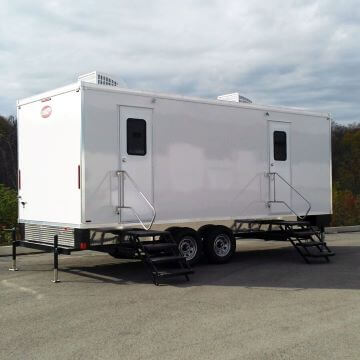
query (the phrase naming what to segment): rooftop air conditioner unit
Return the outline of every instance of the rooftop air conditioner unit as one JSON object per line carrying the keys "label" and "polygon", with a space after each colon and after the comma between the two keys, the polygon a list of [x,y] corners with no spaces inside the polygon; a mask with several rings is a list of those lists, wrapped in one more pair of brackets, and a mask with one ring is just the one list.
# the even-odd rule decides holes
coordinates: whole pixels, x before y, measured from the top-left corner
{"label": "rooftop air conditioner unit", "polygon": [[247,103],[251,103],[253,102],[249,99],[243,96],[241,96],[238,92],[234,92],[236,93],[232,93],[223,95],[217,97],[218,100],[229,101]]}
{"label": "rooftop air conditioner unit", "polygon": [[115,86],[119,86],[118,82],[114,80],[107,74],[98,72],[99,71],[93,71],[93,72],[78,76],[78,80],[81,81],[88,82],[97,84],[102,85]]}

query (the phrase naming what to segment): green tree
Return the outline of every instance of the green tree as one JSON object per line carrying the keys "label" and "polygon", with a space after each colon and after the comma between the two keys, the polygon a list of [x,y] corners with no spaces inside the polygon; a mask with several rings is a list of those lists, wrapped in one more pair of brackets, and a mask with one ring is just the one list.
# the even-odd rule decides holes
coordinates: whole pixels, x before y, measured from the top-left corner
{"label": "green tree", "polygon": [[18,203],[17,198],[17,192],[13,189],[8,188],[1,184],[0,185],[0,243],[5,243],[9,240],[9,236],[3,231],[6,228],[10,228],[15,226],[17,222]]}
{"label": "green tree", "polygon": [[17,187],[17,123],[16,119],[12,116],[6,118],[0,115],[0,183],[4,184],[9,187],[16,189]]}
{"label": "green tree", "polygon": [[332,226],[341,226],[356,225],[360,224],[360,195],[355,195],[349,190],[341,190],[334,186],[333,191],[333,209]]}
{"label": "green tree", "polygon": [[332,127],[332,157],[333,179],[334,186],[333,191],[333,216],[332,223],[334,226],[341,225],[356,225],[360,224],[360,124],[353,124],[349,126],[344,126],[334,123]]}
{"label": "green tree", "polygon": [[348,190],[356,195],[360,195],[360,124],[355,124],[348,126],[342,126],[337,124],[333,124],[332,131],[332,152],[333,174],[333,182],[337,184],[337,189],[342,190]]}

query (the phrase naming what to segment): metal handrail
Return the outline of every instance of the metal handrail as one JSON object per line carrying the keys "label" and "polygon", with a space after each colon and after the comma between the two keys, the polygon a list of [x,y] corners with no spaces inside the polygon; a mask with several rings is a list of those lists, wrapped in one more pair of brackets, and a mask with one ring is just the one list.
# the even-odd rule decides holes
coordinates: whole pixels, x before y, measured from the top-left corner
{"label": "metal handrail", "polygon": [[139,215],[133,207],[123,205],[124,193],[124,178],[122,178],[121,185],[122,189],[121,190],[121,199],[122,203],[119,207],[119,208],[128,209],[132,210],[132,211],[138,220],[141,225],[145,230],[149,230],[152,226],[154,222],[156,215],[156,211],[154,207],[143,193],[139,188],[134,179],[129,175],[127,171],[123,170],[118,170],[116,173],[119,177],[121,173],[122,174],[128,177],[128,178],[131,182],[136,190],[141,196],[145,201],[150,208],[151,208],[153,214],[152,218],[148,227],[147,227],[141,219]]}
{"label": "metal handrail", "polygon": [[[308,215],[311,209],[311,203],[298,191],[285,179],[278,173],[276,172],[269,172],[268,174],[269,178],[272,174],[274,181],[274,200],[272,201],[267,202],[270,203],[283,203],[291,212],[295,214],[298,218],[303,219]],[[280,200],[276,200],[276,189],[275,184],[276,182],[275,177],[277,176],[285,183],[294,191],[308,204],[308,208],[305,214],[306,215],[301,216],[297,214],[295,210],[290,207],[285,201]]]}

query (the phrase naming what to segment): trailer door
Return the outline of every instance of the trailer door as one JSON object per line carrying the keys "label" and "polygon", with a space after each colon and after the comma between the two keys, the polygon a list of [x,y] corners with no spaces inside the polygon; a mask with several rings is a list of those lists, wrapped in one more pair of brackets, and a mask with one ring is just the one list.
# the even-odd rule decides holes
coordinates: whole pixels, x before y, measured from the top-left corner
{"label": "trailer door", "polygon": [[152,149],[152,109],[123,106],[120,106],[119,127],[120,151],[120,157],[119,161],[120,165],[119,182],[119,223],[139,223],[139,219],[144,222],[148,222],[152,219],[153,213],[151,206],[153,202]]}
{"label": "trailer door", "polygon": [[290,140],[290,123],[277,121],[269,121],[269,147],[270,145],[269,154],[269,195],[270,201],[278,201],[284,203],[271,203],[270,208],[272,214],[282,214],[291,213],[291,211],[288,207],[292,208],[291,189],[291,171]]}

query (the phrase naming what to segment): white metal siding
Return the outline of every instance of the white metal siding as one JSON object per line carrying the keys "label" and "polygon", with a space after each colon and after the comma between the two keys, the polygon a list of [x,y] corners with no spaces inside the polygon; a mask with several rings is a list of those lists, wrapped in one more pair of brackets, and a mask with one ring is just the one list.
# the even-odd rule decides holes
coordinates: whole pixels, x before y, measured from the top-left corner
{"label": "white metal siding", "polygon": [[[81,122],[81,93],[74,91],[69,91],[60,95],[51,95],[47,101],[43,102],[39,100],[21,106],[18,111],[19,167],[21,174],[21,187],[19,194],[25,206],[19,205],[19,220],[25,220],[58,223],[81,224],[81,191],[78,187],[78,167],[80,163],[81,146],[80,142]],[[52,110],[50,116],[45,118],[40,115],[44,106],[50,106]]]}
{"label": "white metal siding", "polygon": [[118,107],[116,101],[111,94],[104,92],[97,92],[84,90],[83,134],[83,150],[84,154],[83,169],[84,178],[83,220],[90,226],[97,224],[118,224],[118,216],[116,213],[116,207],[119,206],[119,188],[118,179],[116,172],[119,168],[119,141],[118,137],[119,131],[119,118]]}
{"label": "white metal siding", "polygon": [[[152,109],[153,135],[153,200],[157,213],[156,222],[161,223],[238,218],[259,218],[272,216],[267,204],[269,197],[269,179],[265,176],[269,169],[268,120],[291,122],[291,184],[313,204],[310,214],[331,214],[331,174],[330,123],[325,115],[298,111],[251,105],[181,98],[104,87],[90,84],[82,85],[80,92],[71,92],[52,97],[51,102],[53,109],[51,117],[44,119],[39,115],[43,104],[35,97],[33,102],[22,106],[19,112],[19,166],[22,172],[22,188],[19,193],[26,204],[24,208],[20,207],[20,219],[56,224],[76,224],[81,227],[118,226],[118,217],[115,210],[119,203],[119,185],[116,171],[120,168],[119,157],[119,107],[124,106]],[[81,203],[81,192],[77,187],[77,168],[81,158],[83,195]],[[305,208],[302,200],[293,198],[292,205],[300,214]],[[283,215],[290,215],[288,209],[284,207]],[[81,114],[81,93],[83,98],[83,108]]]}
{"label": "white metal siding", "polygon": [[180,101],[158,100],[154,113],[154,181],[155,187],[154,191],[157,214],[157,221],[177,219],[218,219],[236,217],[266,216],[268,211],[265,205],[268,197],[264,172],[267,168],[267,130],[263,112],[255,110]]}
{"label": "white metal siding", "polygon": [[[92,88],[85,91],[86,115],[86,196],[86,212],[91,209],[93,225],[100,224],[116,225],[117,221],[114,210],[118,203],[118,186],[115,173],[118,167],[117,118],[116,107],[120,105],[148,108],[153,107],[153,165],[154,203],[157,213],[156,222],[161,223],[217,219],[242,218],[252,217],[257,218],[273,216],[266,204],[269,199],[269,178],[265,176],[269,168],[268,120],[291,122],[291,167],[293,185],[311,201],[313,206],[310,214],[331,213],[329,126],[328,119],[313,115],[290,112],[231,106],[226,106],[216,103],[204,103],[179,99],[157,98],[124,92],[105,91]],[[299,214],[306,212],[306,207],[302,199],[294,195],[292,204]],[[292,214],[284,205],[277,215],[288,215]],[[308,175],[313,172],[319,176],[315,179]],[[306,163],[309,168],[303,172]],[[319,155],[312,156],[312,151]]]}

